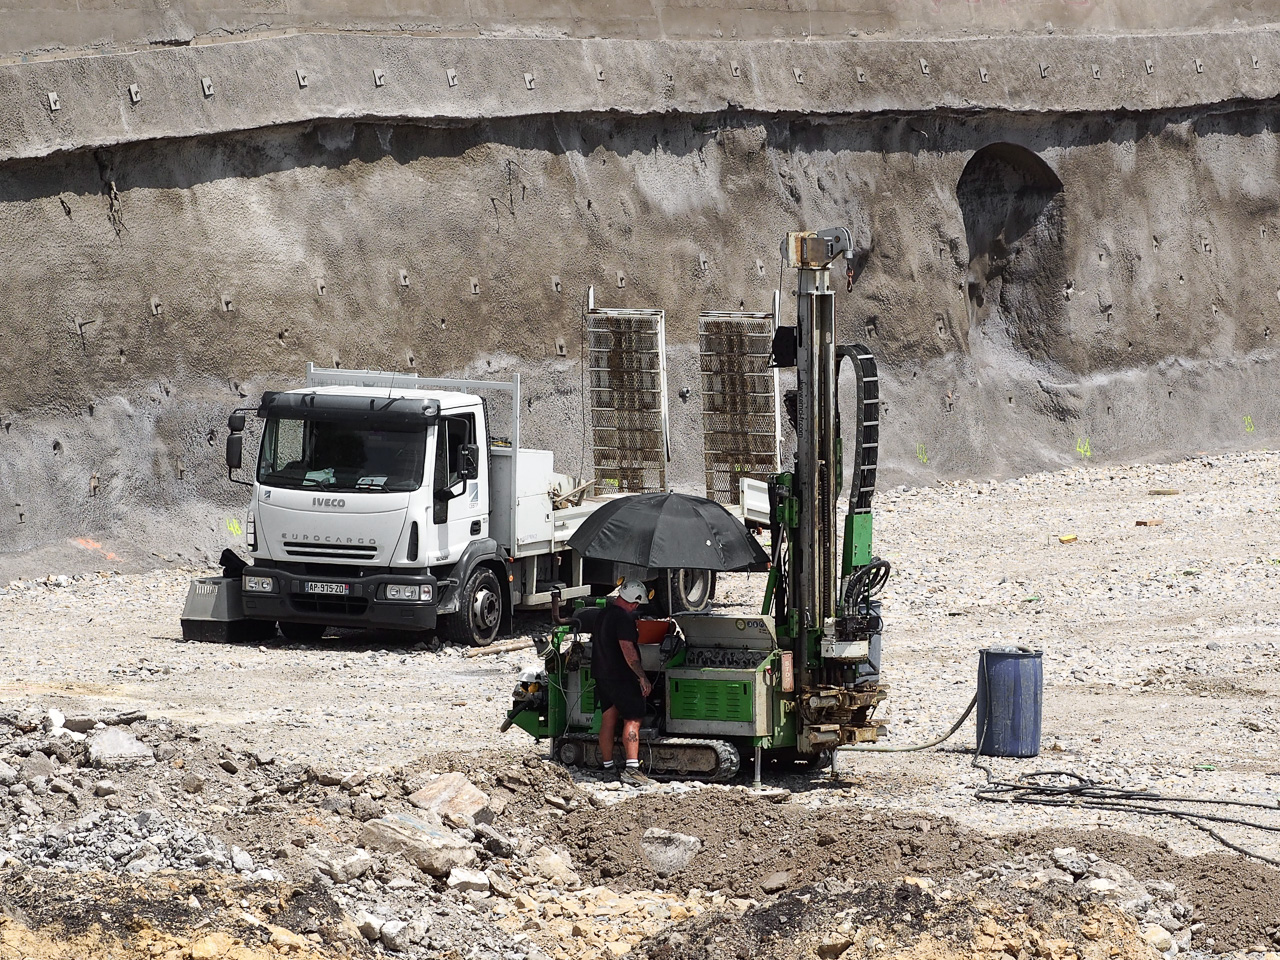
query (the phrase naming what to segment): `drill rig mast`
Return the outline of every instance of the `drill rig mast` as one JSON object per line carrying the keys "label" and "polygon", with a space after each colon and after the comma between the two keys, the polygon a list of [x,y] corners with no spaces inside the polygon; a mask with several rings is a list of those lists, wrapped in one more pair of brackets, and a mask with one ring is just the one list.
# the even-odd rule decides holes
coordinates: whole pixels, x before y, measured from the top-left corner
{"label": "drill rig mast", "polygon": [[[774,566],[764,612],[772,606],[779,645],[793,650],[797,700],[796,750],[802,755],[815,756],[843,744],[876,739],[881,729],[871,717],[886,693],[879,683],[880,607],[872,598],[888,576],[888,564],[871,556],[871,501],[878,449],[878,380],[874,361],[865,347],[837,345],[831,267],[843,256],[850,291],[867,251],[856,250],[846,227],[820,231],[789,233],[781,246],[784,263],[797,270],[797,326],[779,328],[774,347],[775,364],[796,367],[797,387],[791,412],[797,439],[795,471],[777,475],[772,486]],[[839,547],[837,502],[843,485],[843,442],[840,430],[837,381],[841,361],[852,359],[857,382],[858,414],[854,436],[856,473],[853,477],[841,551]]]}

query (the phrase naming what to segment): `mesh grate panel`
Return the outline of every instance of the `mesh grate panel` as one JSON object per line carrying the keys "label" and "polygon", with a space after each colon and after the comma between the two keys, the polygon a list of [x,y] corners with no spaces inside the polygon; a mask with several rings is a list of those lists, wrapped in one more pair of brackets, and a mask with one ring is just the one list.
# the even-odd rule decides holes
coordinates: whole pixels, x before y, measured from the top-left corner
{"label": "mesh grate panel", "polygon": [[589,390],[593,436],[593,454],[598,488],[628,492],[665,491],[666,485],[667,440],[664,312],[656,311],[591,310],[586,314]]}
{"label": "mesh grate panel", "polygon": [[742,477],[765,480],[777,471],[777,398],[775,373],[769,366],[774,324],[771,314],[733,313],[703,313],[699,319],[701,383],[703,405],[704,455],[707,496],[723,503],[737,504],[740,498],[739,482]]}

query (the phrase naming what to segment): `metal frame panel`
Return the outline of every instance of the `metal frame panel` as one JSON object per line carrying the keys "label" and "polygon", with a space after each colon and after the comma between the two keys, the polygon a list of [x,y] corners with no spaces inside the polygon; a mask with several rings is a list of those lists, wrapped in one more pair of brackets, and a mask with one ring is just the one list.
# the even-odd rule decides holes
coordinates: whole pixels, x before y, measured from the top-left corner
{"label": "metal frame panel", "polygon": [[772,620],[765,616],[698,613],[677,614],[673,618],[685,636],[689,647],[716,647],[770,651],[777,648],[776,631]]}
{"label": "metal frame panel", "polygon": [[780,470],[781,412],[778,371],[769,364],[776,319],[776,302],[774,313],[703,311],[699,316],[700,373],[703,408],[704,467],[707,496],[723,503],[738,504],[741,499],[741,479],[765,480]]}
{"label": "metal frame panel", "polygon": [[666,377],[665,311],[642,309],[599,309],[589,306],[584,318],[587,338],[587,355],[594,465],[597,489],[602,481],[614,481],[619,492],[630,493],[667,490],[666,465],[670,459],[669,414]]}

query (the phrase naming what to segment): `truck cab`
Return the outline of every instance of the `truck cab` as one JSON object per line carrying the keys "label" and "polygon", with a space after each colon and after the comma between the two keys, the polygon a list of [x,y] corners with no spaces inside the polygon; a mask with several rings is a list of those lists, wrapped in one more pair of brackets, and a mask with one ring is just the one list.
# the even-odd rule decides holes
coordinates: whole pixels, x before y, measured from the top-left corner
{"label": "truck cab", "polygon": [[[692,610],[706,607],[715,589],[711,571],[652,571],[604,561],[585,562],[567,543],[585,520],[614,495],[586,496],[587,485],[555,470],[552,452],[520,447],[520,382],[423,378],[414,374],[317,368],[308,363],[305,388],[264,394],[258,406],[232,413],[226,460],[231,478],[252,487],[245,529],[250,562],[227,603],[250,620],[278,622],[282,633],[293,642],[315,642],[327,627],[379,628],[413,632],[436,630],[448,641],[485,647],[510,627],[512,611],[549,608],[553,595],[569,600],[611,590],[621,577],[668,578],[667,602]],[[255,481],[236,480],[242,460],[246,414],[252,409],[262,423]],[[744,517],[761,523],[769,517],[763,493],[751,498],[744,486]]]}
{"label": "truck cab", "polygon": [[256,411],[262,422],[262,437],[246,526],[251,565],[243,573],[242,594],[246,616],[278,621],[287,639],[316,641],[327,626],[378,627],[414,631],[436,629],[439,618],[459,617],[453,625],[459,639],[484,645],[495,637],[510,609],[506,552],[490,536],[492,483],[487,453],[490,441],[484,403],[476,394],[430,389],[403,375],[310,370],[308,389],[265,393]]}

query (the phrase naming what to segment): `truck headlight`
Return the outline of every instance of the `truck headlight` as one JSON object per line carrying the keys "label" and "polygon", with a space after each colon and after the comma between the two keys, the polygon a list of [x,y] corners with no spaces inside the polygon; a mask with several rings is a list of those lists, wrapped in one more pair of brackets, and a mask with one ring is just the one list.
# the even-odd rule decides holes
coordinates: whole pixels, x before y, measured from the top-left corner
{"label": "truck headlight", "polygon": [[386,588],[386,599],[392,600],[417,601],[421,599],[421,589],[419,585],[388,584]]}
{"label": "truck headlight", "polygon": [[245,575],[242,579],[242,587],[245,592],[256,593],[271,593],[275,592],[275,583],[272,577]]}

